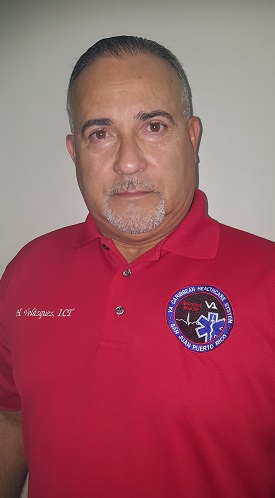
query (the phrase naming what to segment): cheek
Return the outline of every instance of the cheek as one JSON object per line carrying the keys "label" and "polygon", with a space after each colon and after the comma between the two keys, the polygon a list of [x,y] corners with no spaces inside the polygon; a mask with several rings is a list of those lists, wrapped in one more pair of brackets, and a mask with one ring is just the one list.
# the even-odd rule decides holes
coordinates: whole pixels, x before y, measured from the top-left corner
{"label": "cheek", "polygon": [[86,204],[90,211],[102,211],[104,203],[108,190],[113,186],[110,171],[108,172],[102,161],[96,158],[92,158],[88,155],[83,154],[81,158],[78,158],[76,165],[76,174],[79,187]]}
{"label": "cheek", "polygon": [[78,180],[83,184],[87,184],[92,186],[96,177],[99,177],[98,172],[100,172],[98,162],[95,157],[94,157],[86,150],[82,150],[77,154],[76,167],[76,172]]}
{"label": "cheek", "polygon": [[196,182],[195,165],[193,158],[190,153],[186,154],[186,152],[179,148],[176,150],[174,149],[172,153],[168,155],[163,154],[162,161],[161,171],[159,174],[160,187],[165,198],[171,202],[177,202],[178,198],[183,198],[188,195],[191,189],[193,189]]}
{"label": "cheek", "polygon": [[79,171],[79,176],[82,176],[84,178],[95,178],[99,181],[107,180],[114,174],[113,169],[113,163],[114,163],[112,151],[108,150],[109,151],[94,152],[88,147],[79,150],[76,159],[77,170]]}
{"label": "cheek", "polygon": [[186,168],[184,162],[184,157],[182,151],[179,147],[167,148],[161,147],[152,154],[149,158],[149,163],[151,166],[151,172],[158,177],[160,182],[164,185],[184,176],[184,172]]}

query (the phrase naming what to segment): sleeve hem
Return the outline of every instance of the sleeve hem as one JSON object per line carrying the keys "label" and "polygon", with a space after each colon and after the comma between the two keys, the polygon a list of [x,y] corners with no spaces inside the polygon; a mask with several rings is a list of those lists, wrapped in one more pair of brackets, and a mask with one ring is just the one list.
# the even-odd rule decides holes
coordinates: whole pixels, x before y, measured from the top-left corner
{"label": "sleeve hem", "polygon": [[12,412],[16,411],[20,411],[21,409],[21,404],[10,404],[5,406],[1,404],[0,405],[0,411]]}

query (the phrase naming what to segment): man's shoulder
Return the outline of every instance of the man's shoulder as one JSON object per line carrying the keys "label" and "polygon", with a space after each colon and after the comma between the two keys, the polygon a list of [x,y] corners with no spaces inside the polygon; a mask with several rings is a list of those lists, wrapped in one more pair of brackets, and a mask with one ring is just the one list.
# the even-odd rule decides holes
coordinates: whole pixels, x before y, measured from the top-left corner
{"label": "man's shoulder", "polygon": [[16,257],[27,252],[44,249],[56,246],[65,246],[63,247],[69,246],[79,237],[83,230],[84,224],[86,223],[82,222],[80,223],[60,228],[39,236],[27,243],[19,252]]}
{"label": "man's shoulder", "polygon": [[269,248],[271,250],[275,250],[275,242],[266,238],[264,238],[258,235],[221,223],[219,223],[220,228],[223,235],[239,242],[250,245]]}
{"label": "man's shoulder", "polygon": [[270,264],[272,260],[275,265],[275,243],[273,241],[248,232],[229,226],[219,223],[220,229],[220,248],[224,250],[228,250],[229,254],[234,255],[241,259],[252,260],[256,258],[261,260],[266,259]]}
{"label": "man's shoulder", "polygon": [[73,246],[74,241],[80,236],[83,231],[85,223],[83,222],[77,224],[60,228],[45,234],[41,235],[24,245],[7,266],[5,273],[10,273],[19,268],[27,264],[30,268],[36,264],[50,262],[52,257],[58,257],[62,258]]}

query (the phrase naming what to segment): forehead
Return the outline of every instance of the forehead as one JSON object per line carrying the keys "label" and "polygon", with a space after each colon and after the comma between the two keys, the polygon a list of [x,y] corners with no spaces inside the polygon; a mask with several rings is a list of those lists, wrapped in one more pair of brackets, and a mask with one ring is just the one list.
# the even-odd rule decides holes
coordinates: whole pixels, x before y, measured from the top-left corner
{"label": "forehead", "polygon": [[74,84],[71,96],[72,106],[74,110],[81,108],[85,101],[93,101],[93,104],[113,101],[116,99],[123,99],[127,92],[127,97],[135,99],[157,98],[161,98],[168,101],[174,99],[178,101],[181,97],[181,84],[180,79],[174,68],[166,61],[156,56],[149,54],[129,55],[119,59],[111,57],[109,58],[99,58],[86,67],[80,74]]}

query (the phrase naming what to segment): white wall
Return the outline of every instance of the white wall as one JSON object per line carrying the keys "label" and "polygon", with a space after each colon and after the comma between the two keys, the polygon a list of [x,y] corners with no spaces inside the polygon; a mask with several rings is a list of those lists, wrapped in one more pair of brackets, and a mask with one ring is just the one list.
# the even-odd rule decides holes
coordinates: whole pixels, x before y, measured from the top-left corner
{"label": "white wall", "polygon": [[0,262],[0,273],[23,244],[36,236],[64,225],[82,221],[87,212],[76,185],[73,166],[65,149],[65,137],[68,127],[65,111],[65,95],[68,79],[73,65],[82,52],[100,38],[118,34],[135,34],[154,39],[166,45],[182,60],[193,89],[195,113],[200,116],[204,127],[200,156],[200,186],[208,195],[210,214],[223,222],[275,240],[274,209],[275,205],[273,192],[275,176],[274,158],[275,104],[274,96],[275,82],[275,0],[170,0],[165,3],[158,0],[81,0],[77,2],[70,0],[0,0],[0,41],[1,63],[0,93],[1,97],[0,146],[1,155],[0,178],[0,227],[2,236]]}
{"label": "white wall", "polygon": [[73,65],[82,52],[100,38],[118,34],[135,34],[154,39],[170,48],[182,61],[189,77],[193,92],[195,113],[201,117],[204,129],[200,154],[200,187],[207,193],[210,214],[221,221],[275,240],[274,207],[274,184],[275,176],[274,157],[275,105],[274,100],[275,78],[275,0],[269,0],[171,0],[165,3],[158,0],[81,0],[77,1],[2,0],[0,4],[1,96],[0,147],[1,152],[0,181],[0,225],[2,237],[1,246],[0,273],[23,244],[38,235],[62,226],[82,221],[87,213],[76,184],[73,165],[65,149],[65,136],[68,130],[65,108],[65,96],[68,79]]}

